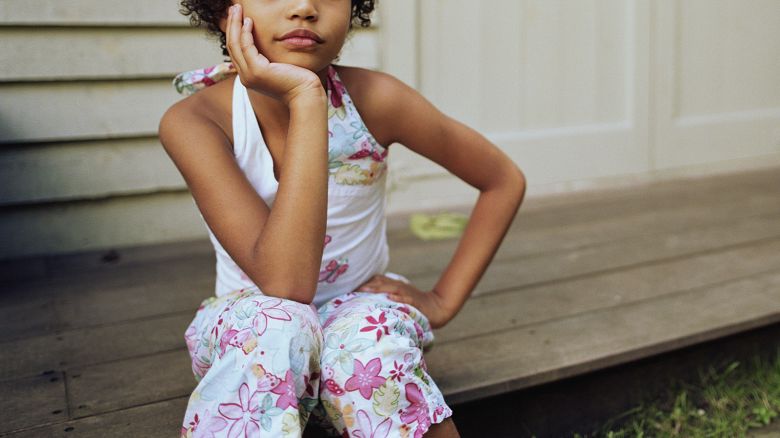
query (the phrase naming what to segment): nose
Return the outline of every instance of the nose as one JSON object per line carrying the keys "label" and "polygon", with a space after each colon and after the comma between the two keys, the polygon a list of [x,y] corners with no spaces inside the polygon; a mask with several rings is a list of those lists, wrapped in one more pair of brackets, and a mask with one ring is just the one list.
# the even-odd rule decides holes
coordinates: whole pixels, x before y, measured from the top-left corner
{"label": "nose", "polygon": [[288,13],[288,18],[293,19],[301,18],[308,21],[316,21],[318,17],[318,11],[315,4],[315,1],[309,0],[292,0]]}

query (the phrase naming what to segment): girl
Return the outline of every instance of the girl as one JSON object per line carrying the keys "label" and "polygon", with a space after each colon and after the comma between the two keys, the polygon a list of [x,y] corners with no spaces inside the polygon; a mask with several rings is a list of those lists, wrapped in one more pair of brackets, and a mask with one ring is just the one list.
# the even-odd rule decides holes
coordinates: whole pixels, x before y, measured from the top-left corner
{"label": "girl", "polygon": [[[178,76],[175,82],[181,91],[193,94],[172,106],[161,119],[159,133],[162,144],[184,178],[205,221],[217,258],[216,295],[203,301],[185,334],[197,385],[188,401],[181,436],[300,436],[310,415],[336,435],[360,437],[418,437],[458,436],[449,408],[427,370],[422,352],[432,345],[432,330],[444,326],[458,313],[493,257],[525,195],[525,176],[504,153],[475,131],[441,113],[413,89],[385,73],[333,64],[355,21],[367,26],[374,0],[182,0],[183,11],[222,37],[223,52],[232,62]],[[388,146],[397,142],[438,163],[481,192],[456,253],[432,291],[420,291],[403,276],[385,271],[388,264],[384,211]]]}

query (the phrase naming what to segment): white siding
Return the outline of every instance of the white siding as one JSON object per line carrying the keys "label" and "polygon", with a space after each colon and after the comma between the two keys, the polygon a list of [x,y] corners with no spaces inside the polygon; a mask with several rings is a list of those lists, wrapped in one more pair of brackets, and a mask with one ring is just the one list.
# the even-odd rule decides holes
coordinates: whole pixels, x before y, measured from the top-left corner
{"label": "white siding", "polygon": [[[218,43],[202,30],[189,27],[188,19],[178,14],[177,3],[152,0],[6,0],[0,2],[0,209],[0,259],[161,242],[205,238],[206,232],[183,180],[155,137],[160,116],[179,97],[170,83],[176,73],[217,63],[223,59]],[[379,68],[378,33],[360,28],[345,48],[341,63]]]}
{"label": "white siding", "polygon": [[[369,30],[359,30],[346,48],[340,63],[386,70],[412,85],[445,112],[479,130],[511,156],[529,179],[529,196],[673,176],[709,173],[780,163],[780,3],[776,0],[492,0],[396,0],[379,2],[383,22]],[[0,0],[0,240],[0,258],[74,251],[205,237],[205,231],[184,182],[156,140],[157,123],[164,110],[179,97],[169,85],[174,73],[219,62],[222,58],[218,44],[178,15],[176,1],[142,0]],[[422,208],[449,208],[473,202],[477,193],[432,162],[396,146],[391,153],[389,213],[399,214]]]}

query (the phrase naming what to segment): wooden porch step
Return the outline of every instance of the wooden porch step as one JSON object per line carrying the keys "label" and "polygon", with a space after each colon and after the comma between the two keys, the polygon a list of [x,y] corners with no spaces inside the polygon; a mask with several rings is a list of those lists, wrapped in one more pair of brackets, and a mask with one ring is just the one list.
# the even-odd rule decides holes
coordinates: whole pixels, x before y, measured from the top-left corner
{"label": "wooden porch step", "polygon": [[[471,300],[453,322],[436,333],[436,344],[426,356],[430,371],[452,405],[547,383],[656,355],[780,321],[780,192],[780,173],[776,170],[650,186],[640,191],[591,194],[574,199],[529,201]],[[213,257],[203,242],[169,246],[144,256],[146,249],[131,250],[115,264],[99,263],[99,253],[38,259],[39,276],[3,274],[13,286],[0,296],[0,315],[3,319],[0,392],[11,395],[0,402],[0,436],[104,436],[107,430],[118,436],[169,436],[178,429],[189,393],[195,388],[182,335],[201,299],[213,288]],[[455,246],[453,242],[421,243],[411,238],[404,229],[391,232],[392,270],[405,274],[423,288],[433,284]]]}

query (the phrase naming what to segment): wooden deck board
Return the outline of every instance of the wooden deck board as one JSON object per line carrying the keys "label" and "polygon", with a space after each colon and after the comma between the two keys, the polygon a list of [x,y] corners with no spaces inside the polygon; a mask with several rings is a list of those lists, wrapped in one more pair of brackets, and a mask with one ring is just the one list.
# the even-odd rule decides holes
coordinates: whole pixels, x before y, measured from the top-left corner
{"label": "wooden deck board", "polygon": [[[184,329],[191,319],[199,301],[199,295],[190,295],[190,307],[183,310],[177,305],[181,300],[175,297],[179,288],[171,288],[168,294],[140,287],[133,290],[122,290],[120,294],[110,291],[92,291],[83,293],[83,300],[74,298],[60,304],[59,314],[66,316],[55,319],[62,322],[76,321],[86,327],[62,331],[58,334],[23,338],[1,344],[16,360],[0,362],[0,378],[20,376],[30,369],[40,372],[41,368],[64,368],[58,362],[65,357],[66,367],[128,358],[170,350],[182,346]],[[529,259],[495,263],[487,277],[492,283],[492,290],[480,284],[477,296],[490,291],[502,290],[579,276],[629,267],[641,262],[657,261],[689,254],[693,251],[713,250],[721,245],[749,242],[756,245],[761,238],[780,237],[780,219],[748,219],[728,227],[718,226],[700,229],[691,229],[669,236],[674,245],[657,236],[642,236],[626,241],[611,242],[591,247],[586,250],[559,252]],[[153,342],[145,342],[122,335],[126,332],[153,336]],[[412,279],[425,288],[426,280],[413,277]],[[137,317],[145,309],[153,316]],[[35,313],[28,318],[35,320]],[[667,293],[675,289],[657,292]]]}
{"label": "wooden deck board", "polygon": [[458,316],[442,329],[436,332],[436,340],[438,344],[491,333],[589,312],[685,291],[696,288],[713,287],[727,281],[746,278],[780,267],[780,238],[767,243],[642,266],[564,281],[510,290],[500,293],[480,295],[468,301]]}
{"label": "wooden deck board", "polygon": [[[426,360],[438,385],[453,404],[549,382],[687,346],[780,321],[780,269],[771,272],[742,279],[626,304],[617,307],[594,310],[589,312],[448,343],[426,354]],[[468,351],[468,360],[463,360],[464,351]]]}
{"label": "wooden deck board", "polygon": [[14,438],[71,438],[75,436],[83,438],[127,437],[164,438],[176,437],[179,433],[181,420],[187,404],[188,397],[182,397],[108,413],[102,415],[92,416],[10,434]]}
{"label": "wooden deck board", "polygon": [[19,429],[50,423],[58,423],[68,420],[68,407],[66,397],[65,381],[63,373],[51,371],[19,379],[0,381],[0,426],[0,431]]}
{"label": "wooden deck board", "polygon": [[151,403],[162,400],[188,396],[197,385],[191,370],[190,360],[186,348],[170,352],[73,369],[69,371],[68,392],[68,402],[73,409],[72,418],[79,418]]}
{"label": "wooden deck board", "polygon": [[[496,258],[462,313],[448,326],[437,332],[436,347],[425,355],[433,375],[452,404],[547,382],[650,355],[780,320],[780,171],[772,170],[678,182],[666,182],[639,189],[546,198],[525,204]],[[65,403],[65,388],[49,387],[39,411],[45,414],[11,414],[17,423],[1,422],[0,433],[37,425],[36,434],[59,436],[68,424],[90,437],[102,429],[121,431],[124,423],[157,405],[154,419],[174,432],[150,428],[148,436],[169,436],[177,430],[187,396],[195,385],[182,336],[199,302],[213,290],[213,253],[203,241],[177,245],[121,250],[118,264],[100,263],[98,253],[38,259],[18,276],[2,272],[11,287],[0,296],[0,316],[5,322],[0,344],[4,349],[0,373],[0,388],[32,388],[43,370],[64,373],[68,388],[69,411],[55,407]],[[392,261],[390,269],[408,276],[420,287],[432,286],[454,250],[456,242],[419,242],[404,229],[389,232]],[[475,351],[480,359],[456,368],[439,364],[464,362],[457,357],[463,351]],[[15,269],[17,261],[0,262],[0,271]],[[682,323],[666,320],[674,314],[690,316]]]}
{"label": "wooden deck board", "polygon": [[[726,215],[736,216],[766,212],[780,204],[780,193],[773,188],[780,186],[778,172],[761,171],[674,183],[665,182],[625,191],[571,194],[545,198],[530,199],[525,202],[512,228],[527,234],[519,243],[525,242],[537,229],[558,230],[591,225],[611,230],[638,214],[674,212],[684,208],[711,206],[728,210],[714,211],[702,218],[692,217],[688,219],[708,221]],[[208,241],[122,249],[118,263],[100,263],[101,251],[65,256],[45,257],[46,277],[24,278],[24,281],[45,287],[49,278],[61,287],[63,280],[70,280],[85,273],[94,274],[89,279],[99,287],[118,286],[123,282],[156,279],[154,266],[163,261],[172,268],[166,271],[169,276],[187,268],[187,263],[202,261],[213,252]],[[414,253],[422,244],[405,228],[396,228],[388,231],[392,251],[398,250],[396,259],[403,259],[408,246]],[[442,247],[448,250],[454,249],[455,241],[424,242],[427,251],[436,251]],[[13,261],[0,261],[0,271],[16,271]],[[646,225],[668,223],[662,216]],[[40,257],[24,260],[32,264],[41,264]],[[151,268],[148,275],[137,276],[132,274]],[[140,270],[124,270],[139,264],[145,266]],[[629,222],[629,233],[636,233],[637,229],[630,229],[633,224]],[[538,252],[538,247],[531,245],[530,250]],[[504,244],[499,252],[511,245]]]}
{"label": "wooden deck board", "polygon": [[[736,204],[746,217],[713,213],[713,207],[700,206],[693,212],[676,210],[660,217],[647,213],[636,221],[629,218],[621,221],[627,237],[620,239],[619,232],[607,233],[621,228],[621,222],[613,219],[598,227],[571,226],[561,230],[547,230],[532,232],[515,232],[508,236],[485,276],[476,289],[473,295],[605,270],[671,257],[676,257],[730,245],[770,238],[780,235],[779,209],[772,203],[760,203],[748,212],[762,211],[764,215],[750,216],[744,213],[748,206]],[[17,287],[3,297],[0,315],[14,322],[0,336],[0,342],[38,335],[58,330],[70,330],[88,326],[187,311],[195,308],[213,289],[213,255],[208,254],[184,258],[162,266],[135,264],[114,275],[140,279],[130,286],[98,286],[91,283],[92,275],[53,284]],[[452,250],[432,249],[418,242],[405,258],[396,256],[409,269],[395,269],[411,278],[419,287],[428,288],[434,285]],[[420,274],[408,274],[412,266],[427,264],[434,266]],[[719,219],[716,224],[708,224],[703,220],[706,215]],[[637,236],[636,229],[641,229],[645,232]],[[653,222],[665,225],[653,227]]]}
{"label": "wooden deck board", "polygon": [[[481,296],[470,301],[459,316],[443,330],[438,331],[436,344],[428,356],[434,355],[447,344],[456,343],[458,339],[471,338],[522,327],[530,331],[552,320],[580,315],[592,311],[634,302],[642,302],[662,295],[706,286],[717,287],[733,278],[749,278],[780,265],[780,240],[764,244],[710,254],[591,277],[515,291]],[[69,398],[74,418],[150,403],[158,400],[189,395],[196,384],[190,372],[189,359],[183,346],[180,350],[83,367],[69,369]],[[699,275],[688,275],[694,271]]]}

